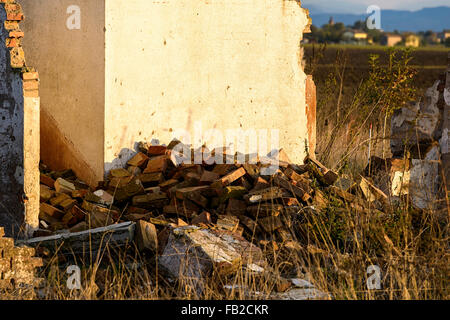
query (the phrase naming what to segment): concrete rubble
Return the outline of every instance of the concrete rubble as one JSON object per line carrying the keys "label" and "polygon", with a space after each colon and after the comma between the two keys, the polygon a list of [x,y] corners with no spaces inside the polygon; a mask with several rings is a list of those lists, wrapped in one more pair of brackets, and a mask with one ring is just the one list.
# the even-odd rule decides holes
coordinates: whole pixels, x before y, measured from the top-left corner
{"label": "concrete rubble", "polygon": [[450,55],[449,55],[447,72],[427,90],[421,100],[415,103],[411,103],[410,107],[397,110],[391,120],[391,147],[393,158],[389,159],[372,158],[365,173],[384,191],[386,195],[396,198],[404,196],[409,196],[414,207],[419,209],[438,210],[446,210],[448,206],[448,181],[450,181],[449,168],[449,150],[448,143],[449,139],[450,117]]}
{"label": "concrete rubble", "polygon": [[242,267],[246,270],[258,272],[263,272],[266,265],[261,249],[246,241],[242,236],[225,230],[220,230],[202,229],[196,226],[186,226],[174,229],[170,235],[161,257],[159,259],[161,266],[170,272],[170,274],[177,278],[193,284],[193,286],[201,292],[203,279],[213,272],[222,276],[238,272]]}
{"label": "concrete rubble", "polygon": [[[438,147],[434,147],[422,160],[382,159],[372,158],[372,167],[356,181],[340,176],[312,157],[306,157],[303,165],[296,165],[279,159],[289,159],[282,150],[263,156],[244,154],[245,165],[237,161],[242,155],[238,153],[228,155],[226,147],[209,151],[206,147],[195,150],[174,139],[168,146],[139,143],[138,150],[125,167],[112,170],[94,189],[76,177],[72,170],[52,171],[41,163],[41,188],[40,227],[32,238],[20,243],[38,248],[44,248],[59,254],[76,254],[86,251],[88,242],[92,251],[101,250],[104,245],[119,247],[135,243],[138,250],[156,256],[161,271],[172,279],[200,295],[208,280],[248,272],[260,278],[272,278],[277,284],[271,299],[326,299],[330,297],[303,279],[294,281],[272,272],[265,249],[269,243],[272,249],[301,250],[302,244],[297,240],[296,225],[303,215],[325,210],[331,206],[350,209],[361,214],[383,215],[389,209],[391,190],[401,196],[412,191],[408,188],[391,188],[390,179],[414,182],[417,168],[434,169],[433,174],[425,177],[428,184],[436,179],[437,168],[432,160],[439,156]],[[374,183],[373,172],[386,172],[384,184]],[[203,159],[199,164],[183,163],[183,160]],[[223,290],[235,290],[234,285],[226,285]],[[253,287],[248,294],[258,295]],[[410,174],[398,174],[402,169]],[[418,197],[415,201],[428,201]]]}

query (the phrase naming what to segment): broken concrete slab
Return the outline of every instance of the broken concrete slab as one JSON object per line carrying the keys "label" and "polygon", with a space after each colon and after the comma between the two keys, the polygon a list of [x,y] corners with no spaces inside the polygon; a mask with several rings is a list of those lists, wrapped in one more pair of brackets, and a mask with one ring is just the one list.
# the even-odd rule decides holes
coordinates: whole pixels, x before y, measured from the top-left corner
{"label": "broken concrete slab", "polygon": [[421,101],[412,104],[395,112],[391,121],[391,148],[394,156],[403,157],[405,148],[415,153],[418,147],[425,146],[434,140],[439,140],[442,133],[440,126],[441,112],[438,105],[440,94],[439,88],[440,81],[436,81],[434,85],[427,90]]}
{"label": "broken concrete slab", "polygon": [[319,290],[315,288],[295,288],[289,291],[282,293],[273,294],[269,297],[274,300],[330,300],[332,296]]}
{"label": "broken concrete slab", "polygon": [[433,146],[427,153],[424,160],[413,159],[410,175],[410,190],[409,192],[414,206],[421,209],[433,209],[437,203],[440,179],[439,170],[439,162],[440,158],[438,146]]}
{"label": "broken concrete slab", "polygon": [[241,266],[251,265],[255,264],[261,267],[262,254],[258,258],[254,251],[259,249],[241,237],[235,234],[222,231],[218,231],[191,226],[187,226],[174,229],[171,234],[166,245],[163,253],[159,259],[159,263],[173,276],[180,281],[184,281],[188,285],[192,286],[196,292],[201,292],[203,289],[203,282],[204,278],[213,272],[219,275],[225,275],[236,272]]}

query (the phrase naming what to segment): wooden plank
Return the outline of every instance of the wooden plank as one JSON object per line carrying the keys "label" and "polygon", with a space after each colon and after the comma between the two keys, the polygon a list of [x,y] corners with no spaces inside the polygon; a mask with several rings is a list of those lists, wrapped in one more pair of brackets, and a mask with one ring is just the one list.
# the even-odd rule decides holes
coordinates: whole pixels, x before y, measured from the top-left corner
{"label": "wooden plank", "polygon": [[17,241],[16,245],[25,245],[33,247],[45,247],[54,252],[59,249],[62,254],[82,253],[86,253],[91,250],[96,251],[103,248],[107,245],[111,247],[121,247],[133,241],[134,237],[136,224],[132,222],[124,222],[126,223],[116,224],[108,226],[75,233],[67,233],[45,237],[33,238],[26,240],[21,240]]}

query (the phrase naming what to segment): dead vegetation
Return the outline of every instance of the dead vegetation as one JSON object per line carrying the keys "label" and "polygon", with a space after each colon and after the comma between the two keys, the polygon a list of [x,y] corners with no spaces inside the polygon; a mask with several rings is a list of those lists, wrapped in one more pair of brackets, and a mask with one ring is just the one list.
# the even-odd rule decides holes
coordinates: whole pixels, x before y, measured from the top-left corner
{"label": "dead vegetation", "polygon": [[[227,150],[194,150],[185,145],[186,154],[174,151],[179,142],[175,141],[168,146],[152,146],[142,143],[138,154],[128,162],[128,167],[112,170],[107,180],[94,189],[79,181],[72,171],[54,172],[41,165],[41,228],[36,235],[44,238],[28,240],[45,262],[40,274],[45,280],[35,293],[35,298],[44,299],[356,299],[449,299],[449,211],[447,190],[437,190],[431,206],[417,207],[411,185],[398,184],[396,173],[410,170],[411,152],[404,152],[395,159],[388,158],[391,150],[384,142],[391,139],[387,119],[412,99],[414,74],[408,66],[407,55],[392,64],[398,72],[387,81],[372,77],[361,88],[361,93],[350,107],[343,102],[330,135],[319,135],[319,161],[309,156],[303,165],[292,165],[282,151],[260,158],[253,155],[227,154]],[[81,286],[79,290],[70,290],[66,284],[71,278],[66,269],[73,265],[81,267]],[[380,269],[380,286],[367,287],[375,267]],[[182,164],[187,157],[193,159],[199,154],[210,154],[199,164]],[[370,138],[364,133],[371,121],[380,124]],[[410,150],[423,140],[401,140]],[[392,70],[374,69],[374,75],[389,76]],[[370,142],[372,155],[386,153],[384,158],[367,157]],[[391,97],[396,97],[396,103],[391,105],[385,103]],[[437,159],[438,167],[443,169],[442,159]],[[235,162],[241,156],[247,164]],[[10,292],[1,298],[15,298]],[[225,164],[217,163],[217,154]],[[276,164],[275,170],[269,170],[271,165]],[[377,93],[368,97],[368,92]]]}

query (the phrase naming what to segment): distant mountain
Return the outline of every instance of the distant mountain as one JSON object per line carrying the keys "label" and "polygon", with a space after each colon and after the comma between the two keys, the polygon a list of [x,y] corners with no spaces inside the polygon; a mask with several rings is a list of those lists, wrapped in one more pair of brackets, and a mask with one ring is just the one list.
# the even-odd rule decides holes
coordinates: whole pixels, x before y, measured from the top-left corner
{"label": "distant mountain", "polygon": [[302,3],[302,7],[306,8],[311,12],[309,13],[316,14],[322,14],[327,12],[323,10],[323,9],[318,6],[312,4],[310,5],[303,5]]}
{"label": "distant mountain", "polygon": [[[412,31],[414,32],[432,30],[437,32],[446,29],[450,29],[450,7],[441,6],[443,7],[427,8],[417,11],[383,10],[381,14],[381,24],[384,31],[392,31],[396,30],[401,31]],[[341,14],[325,13],[313,10],[316,8],[305,6],[306,8],[310,9],[310,15],[314,25],[320,27],[328,22],[331,16],[335,22],[341,22],[347,25],[352,25],[359,20],[365,20],[368,16],[365,14]]]}

